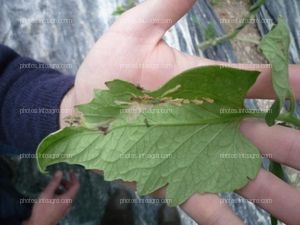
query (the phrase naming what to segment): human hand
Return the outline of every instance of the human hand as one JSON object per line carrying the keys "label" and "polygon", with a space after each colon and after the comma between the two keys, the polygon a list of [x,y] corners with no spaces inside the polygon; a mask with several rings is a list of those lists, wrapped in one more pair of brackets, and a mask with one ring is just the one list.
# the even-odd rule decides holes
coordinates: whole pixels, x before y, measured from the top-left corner
{"label": "human hand", "polygon": [[[237,193],[264,209],[286,224],[293,225],[300,225],[300,216],[299,212],[300,206],[300,192],[271,173],[261,168],[256,179],[251,181]],[[300,132],[296,130],[276,125],[272,127],[268,127],[264,121],[255,119],[245,119],[241,125],[241,130],[244,135],[257,146],[262,154],[275,161],[294,168],[300,170]],[[216,196],[209,194],[194,194],[191,198],[186,201],[182,206],[184,210],[200,224],[220,225],[231,224],[244,224],[240,221],[238,221],[223,201]],[[296,97],[300,100],[300,94]],[[300,75],[298,79],[300,80]]]}
{"label": "human hand", "polygon": [[[156,89],[175,75],[192,67],[208,65],[216,65],[222,63],[189,55],[180,52],[168,46],[162,39],[163,34],[184,15],[194,4],[195,0],[148,0],[123,14],[116,22],[97,42],[88,55],[78,71],[74,88],[67,94],[62,103],[61,108],[71,108],[75,105],[85,103],[91,100],[93,96],[93,89],[105,89],[105,82],[115,79],[126,80],[149,90]],[[291,206],[299,206],[299,193],[294,190],[272,175],[262,169],[256,180],[250,182],[250,184],[239,192],[250,199],[262,199],[271,194],[273,198],[273,203],[268,205],[260,204],[280,219],[296,224],[299,220]],[[209,194],[195,194],[181,206],[187,213],[199,223],[204,224],[242,224],[241,220],[236,217],[217,195]],[[242,123],[241,129],[244,134],[264,151],[271,151],[273,144],[263,143],[262,139],[267,140],[277,138],[277,135],[273,134],[274,129],[283,131],[288,128],[275,127],[270,128],[257,121],[247,120]],[[274,98],[275,96],[272,86],[271,76],[271,70],[267,67],[240,65],[231,64],[227,66],[258,70],[262,72],[254,86],[248,91],[247,98]],[[300,70],[298,66],[290,66],[290,81],[299,99],[300,93],[300,80],[297,74]],[[277,190],[285,190],[292,202],[289,207],[291,215],[282,209],[279,213],[279,200],[283,200],[279,191],[275,197]],[[289,157],[277,149],[273,155],[275,161]],[[286,145],[283,149],[291,148],[297,149],[297,143],[292,147]],[[285,138],[284,144],[292,143],[291,139]],[[295,157],[300,150],[292,150]],[[299,158],[291,164],[298,168],[294,163],[299,163]],[[259,132],[261,136],[257,137],[254,132]],[[269,183],[278,185],[271,187]],[[283,140],[285,135],[277,140]],[[287,133],[294,133],[297,131],[291,131]],[[158,21],[170,21],[163,23]],[[164,189],[158,192],[163,193]],[[279,143],[275,139],[274,143]],[[285,205],[289,204],[286,200]],[[265,133],[267,138],[264,138]]]}
{"label": "human hand", "polygon": [[[65,97],[61,108],[70,108],[74,105],[86,103],[92,99],[94,94],[93,90],[106,88],[104,82],[116,79],[120,79],[128,81],[150,90],[158,87],[167,81],[173,76],[185,70],[197,66],[215,63],[208,59],[191,56],[180,52],[175,49],[168,46],[162,39],[164,33],[184,15],[192,6],[196,0],[169,0],[165,1],[157,0],[148,0],[132,9],[124,13],[104,34],[96,43],[88,54],[78,71],[76,77],[75,86]],[[61,124],[63,124],[63,119],[66,115],[64,113],[61,117]]]}
{"label": "human hand", "polygon": [[56,225],[63,217],[67,213],[71,206],[77,192],[78,192],[80,184],[76,177],[72,172],[69,177],[71,178],[70,182],[66,182],[64,185],[67,189],[67,191],[60,195],[55,194],[56,189],[58,188],[62,180],[63,176],[62,171],[57,171],[54,176],[45,189],[40,195],[37,203],[34,204],[30,218],[22,223],[24,225]]}
{"label": "human hand", "polygon": [[[300,224],[300,216],[299,212],[300,206],[300,191],[286,183],[271,173],[262,169],[261,169],[256,179],[252,181],[245,187],[237,192],[248,199],[256,201],[256,204],[287,224],[294,225]],[[242,133],[253,143],[258,147],[262,155],[269,157],[272,160],[291,167],[300,170],[300,132],[294,129],[277,125],[269,128],[263,120],[247,119],[242,122],[241,127]],[[300,94],[296,97],[300,100]],[[268,202],[269,199],[272,202]]]}
{"label": "human hand", "polygon": [[[146,0],[146,1],[123,14],[104,34],[93,47],[87,56],[77,72],[75,84],[74,88],[69,91],[64,98],[61,104],[61,108],[60,123],[61,127],[65,127],[64,119],[69,113],[73,106],[89,102],[93,97],[94,89],[101,89],[105,88],[105,82],[115,79],[119,79],[126,80],[149,90],[153,90],[159,87],[174,76],[188,69],[200,66],[225,64],[225,63],[189,55],[181,52],[167,45],[162,38],[165,33],[192,7],[196,0],[153,0]],[[261,74],[256,84],[250,89],[248,97],[255,98],[274,98],[275,96],[272,86],[271,77],[271,71],[269,67],[258,67],[251,65],[242,65],[228,64],[228,66],[253,70],[260,70]],[[299,66],[291,66],[291,79],[296,80],[296,75],[294,71],[299,69]],[[295,87],[300,84],[298,78],[294,85],[294,90],[300,94],[300,89]]]}

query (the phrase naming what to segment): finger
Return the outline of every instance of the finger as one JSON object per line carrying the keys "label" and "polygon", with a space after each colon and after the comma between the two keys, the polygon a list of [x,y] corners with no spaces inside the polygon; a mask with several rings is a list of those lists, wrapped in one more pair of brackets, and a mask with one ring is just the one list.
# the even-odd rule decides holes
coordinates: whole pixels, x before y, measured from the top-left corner
{"label": "finger", "polygon": [[300,170],[300,132],[296,130],[281,126],[277,125],[270,127],[266,125],[264,121],[256,119],[246,119],[241,122],[241,131],[250,141],[256,145],[262,154],[271,159],[278,162],[292,167]]}
{"label": "finger", "polygon": [[[242,225],[243,223],[232,211],[221,198],[214,194],[195,194],[185,202],[180,207],[199,224],[206,225],[228,225],[230,221],[230,225]],[[164,187],[152,193],[151,192],[151,196],[162,198],[166,197],[166,188]],[[136,186],[135,182],[125,182],[125,184],[135,190],[135,186]]]}
{"label": "finger", "polygon": [[221,199],[221,198],[214,194],[195,194],[180,206],[181,208],[199,224],[208,225],[229,225],[227,224],[235,225],[239,225],[244,224]]}
{"label": "finger", "polygon": [[71,180],[69,184],[69,189],[63,194],[59,196],[59,198],[64,199],[74,199],[74,198],[78,191],[80,187],[80,184],[78,179],[74,173],[71,173],[70,176]]}
{"label": "finger", "polygon": [[63,175],[62,171],[57,171],[45,189],[42,193],[40,197],[47,198],[45,197],[50,198],[52,198],[54,196],[55,192],[56,189],[58,188],[63,177]]}
{"label": "finger", "polygon": [[[259,99],[275,99],[276,95],[273,88],[272,81],[272,72],[269,64],[228,64],[229,67],[231,67],[244,70],[251,70],[260,71],[261,73],[258,77],[255,83],[249,90],[246,97],[248,98]],[[289,65],[289,82],[292,89],[297,99],[300,100],[300,65]]]}
{"label": "finger", "polygon": [[[272,83],[272,72],[269,64],[235,64],[224,62],[211,60],[195,56],[179,53],[177,51],[176,62],[181,62],[182,68],[180,68],[179,73],[187,69],[200,66],[211,65],[220,66],[220,68],[226,68],[226,67],[239,69],[244,70],[260,71],[262,73],[258,77],[255,83],[249,90],[246,97],[256,99],[272,99],[277,98],[273,88]],[[295,64],[289,65],[289,82],[292,89],[297,99],[300,100],[300,65]]]}
{"label": "finger", "polygon": [[250,181],[248,185],[237,192],[246,198],[251,200],[259,206],[263,208],[269,212],[277,218],[287,224],[294,225],[300,224],[300,216],[299,212],[300,206],[300,192],[295,189],[287,184],[271,173],[261,169],[256,179],[252,181]]}
{"label": "finger", "polygon": [[[261,99],[275,99],[276,95],[273,88],[272,79],[272,70],[270,64],[234,64],[222,62],[214,62],[214,64],[222,66],[222,68],[227,67],[238,68],[236,69],[257,71],[261,72],[257,79],[255,83],[249,90],[246,97],[248,98]],[[300,65],[289,65],[289,82],[292,89],[297,99],[300,100]]]}
{"label": "finger", "polygon": [[[272,84],[271,68],[259,68],[268,65],[256,65],[258,67],[255,69],[255,64],[253,68],[252,64],[253,70],[259,70],[262,72],[255,83],[248,92],[247,95],[248,98],[258,98],[273,99],[276,97]],[[297,99],[300,100],[300,65],[289,65],[289,77],[290,85]]]}
{"label": "finger", "polygon": [[192,7],[196,0],[163,0],[165,1],[157,0],[147,0],[123,14],[110,29],[112,31],[121,32],[130,36],[137,36],[143,39],[156,41],[160,40],[166,31],[177,22],[180,18],[186,14],[188,10]]}

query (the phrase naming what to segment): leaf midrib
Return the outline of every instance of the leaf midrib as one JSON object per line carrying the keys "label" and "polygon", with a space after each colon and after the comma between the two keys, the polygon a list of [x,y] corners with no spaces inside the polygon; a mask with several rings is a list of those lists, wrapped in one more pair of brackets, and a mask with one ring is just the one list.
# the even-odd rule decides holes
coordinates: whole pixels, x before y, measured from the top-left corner
{"label": "leaf midrib", "polygon": [[[158,127],[181,126],[196,126],[205,125],[220,124],[224,123],[235,122],[240,120],[246,116],[244,115],[240,116],[224,118],[220,119],[221,118],[206,119],[205,121],[205,119],[183,123],[173,122],[175,123],[163,123],[159,122],[157,123],[149,121],[148,120],[149,125],[149,129],[151,127]],[[144,122],[140,122],[140,121],[137,123],[135,123],[117,126],[111,128],[110,132],[114,131],[114,130],[126,128],[141,127],[147,127],[147,124]]]}

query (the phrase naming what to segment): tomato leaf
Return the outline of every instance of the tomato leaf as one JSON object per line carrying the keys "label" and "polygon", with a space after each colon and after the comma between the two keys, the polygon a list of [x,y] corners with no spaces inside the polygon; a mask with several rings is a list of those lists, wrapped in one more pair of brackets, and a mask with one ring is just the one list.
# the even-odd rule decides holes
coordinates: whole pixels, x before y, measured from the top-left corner
{"label": "tomato leaf", "polygon": [[[38,148],[37,155],[38,165],[41,171],[45,171],[48,166],[60,162],[83,165],[87,169],[96,169],[103,170],[106,181],[120,179],[127,181],[136,181],[138,193],[144,195],[151,193],[162,187],[167,186],[167,197],[169,205],[174,206],[183,202],[194,193],[198,192],[202,193],[209,192],[213,193],[234,191],[246,185],[250,179],[254,179],[259,171],[261,162],[258,149],[243,136],[239,130],[240,121],[249,114],[243,112],[243,100],[246,93],[256,80],[259,72],[253,72],[227,68],[211,67],[203,67],[187,71],[175,77],[158,90],[153,92],[143,92],[127,83],[122,88],[117,84],[121,81],[113,81],[110,85],[117,87],[104,91],[110,93],[114,98],[109,97],[103,109],[108,116],[110,112],[109,103],[118,105],[119,97],[124,101],[118,90],[122,90],[125,96],[130,92],[129,96],[133,94],[114,116],[105,132],[100,130],[83,127],[68,127],[49,136],[42,141]],[[81,107],[81,112],[85,113],[86,108],[91,111],[90,104],[98,110],[101,106],[95,101]],[[224,109],[232,109],[239,113],[224,113]],[[44,157],[50,154],[61,156],[56,158]],[[106,98],[101,96],[101,104]],[[88,121],[91,117],[85,117]]]}

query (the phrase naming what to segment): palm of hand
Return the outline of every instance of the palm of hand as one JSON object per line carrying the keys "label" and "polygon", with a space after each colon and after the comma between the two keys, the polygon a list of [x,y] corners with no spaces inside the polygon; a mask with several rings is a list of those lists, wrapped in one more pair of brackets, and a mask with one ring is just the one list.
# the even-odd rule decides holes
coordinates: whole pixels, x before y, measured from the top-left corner
{"label": "palm of hand", "polygon": [[213,61],[188,55],[181,52],[169,46],[162,38],[165,32],[173,24],[139,23],[128,23],[141,15],[141,10],[137,7],[124,14],[113,25],[98,41],[92,49],[81,66],[77,74],[75,89],[76,99],[77,104],[85,103],[93,98],[92,92],[88,93],[85,90],[91,90],[105,88],[105,82],[115,79],[123,79],[149,90],[157,88],[168,80],[173,76],[185,70],[196,66],[203,65],[213,64]]}

